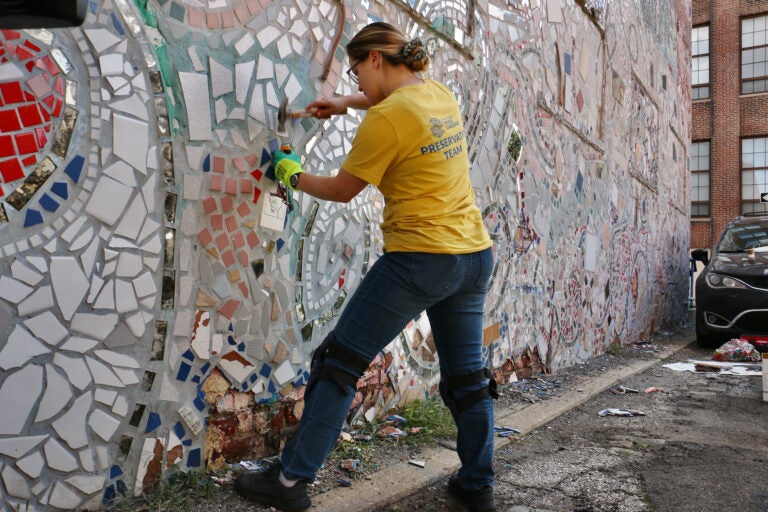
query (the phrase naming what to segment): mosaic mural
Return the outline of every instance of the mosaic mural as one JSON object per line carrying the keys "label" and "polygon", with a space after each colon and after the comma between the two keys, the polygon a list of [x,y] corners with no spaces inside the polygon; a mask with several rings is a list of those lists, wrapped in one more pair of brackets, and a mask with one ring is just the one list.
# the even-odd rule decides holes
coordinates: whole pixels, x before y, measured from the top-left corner
{"label": "mosaic mural", "polygon": [[[281,195],[273,178],[269,152],[290,141],[313,173],[330,174],[338,171],[364,111],[328,120],[300,118],[288,122],[286,137],[277,133],[277,110],[284,97],[295,111],[317,97],[356,91],[345,75],[344,44],[369,21],[387,20],[427,42],[432,62],[429,74],[454,89],[464,113],[472,180],[498,258],[486,306],[485,351],[499,383],[531,372],[531,360],[550,372],[685,320],[688,282],[687,151],[690,127],[689,61],[690,2],[536,0],[459,2],[452,0],[385,0],[369,2],[289,0],[108,0],[90,3],[85,24],[73,29],[0,30],[0,409],[0,510],[95,509],[122,495],[137,494],[172,471],[220,467],[239,458],[274,454],[299,419],[312,351],[333,327],[340,310],[383,249],[378,224],[384,198],[371,186],[348,204],[326,203],[301,194]],[[425,314],[406,326],[361,378],[348,422],[370,421],[407,401],[434,395],[439,377],[437,355]]]}

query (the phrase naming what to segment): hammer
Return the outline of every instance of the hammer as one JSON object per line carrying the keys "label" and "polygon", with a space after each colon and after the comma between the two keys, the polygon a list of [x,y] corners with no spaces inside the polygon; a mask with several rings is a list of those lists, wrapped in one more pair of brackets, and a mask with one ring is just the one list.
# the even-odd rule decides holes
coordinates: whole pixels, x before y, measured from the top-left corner
{"label": "hammer", "polygon": [[276,134],[281,137],[287,137],[288,135],[286,127],[286,123],[288,119],[294,119],[310,117],[314,115],[314,111],[288,111],[288,100],[286,96],[284,96],[280,104],[278,112],[278,124]]}

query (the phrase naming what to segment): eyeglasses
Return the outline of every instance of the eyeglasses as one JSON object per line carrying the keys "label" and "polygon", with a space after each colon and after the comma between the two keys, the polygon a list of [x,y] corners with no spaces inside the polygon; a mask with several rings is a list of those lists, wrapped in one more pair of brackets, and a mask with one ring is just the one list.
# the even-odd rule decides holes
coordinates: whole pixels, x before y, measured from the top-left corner
{"label": "eyeglasses", "polygon": [[349,78],[353,83],[358,84],[358,73],[356,68],[366,59],[361,59],[349,68],[346,72],[346,73]]}

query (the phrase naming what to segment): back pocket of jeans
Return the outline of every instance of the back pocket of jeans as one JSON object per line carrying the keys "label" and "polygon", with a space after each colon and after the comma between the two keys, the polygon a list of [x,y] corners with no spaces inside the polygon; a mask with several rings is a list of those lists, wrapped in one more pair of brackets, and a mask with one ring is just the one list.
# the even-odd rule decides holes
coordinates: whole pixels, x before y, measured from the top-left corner
{"label": "back pocket of jeans", "polygon": [[410,274],[408,281],[409,285],[416,291],[428,297],[438,297],[448,293],[459,285],[460,257],[455,255],[420,253],[409,253],[411,259]]}

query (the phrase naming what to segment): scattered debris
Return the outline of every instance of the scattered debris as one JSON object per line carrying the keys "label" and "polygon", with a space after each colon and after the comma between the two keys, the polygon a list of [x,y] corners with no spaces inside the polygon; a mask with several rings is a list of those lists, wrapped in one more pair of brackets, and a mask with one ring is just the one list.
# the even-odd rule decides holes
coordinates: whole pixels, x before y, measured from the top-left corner
{"label": "scattered debris", "polygon": [[521,434],[520,431],[511,427],[503,426],[494,426],[494,431],[497,433],[498,437],[508,437],[514,434]]}
{"label": "scattered debris", "polygon": [[426,461],[424,460],[417,460],[411,459],[407,462],[410,464],[419,467],[424,468],[426,464]]}
{"label": "scattered debris", "polygon": [[695,361],[672,363],[663,365],[663,367],[678,371],[702,372],[717,373],[727,375],[750,376],[758,376],[762,374],[761,364],[732,362],[702,361],[697,360]]}
{"label": "scattered debris", "polygon": [[668,389],[657,387],[649,387],[645,389],[644,388],[644,393],[648,394],[658,392],[667,393],[671,392],[667,390]]}
{"label": "scattered debris", "polygon": [[262,471],[263,467],[259,464],[254,461],[252,461],[244,460],[239,463],[242,467],[249,471]]}
{"label": "scattered debris", "polygon": [[358,472],[360,464],[361,461],[357,459],[345,459],[339,462],[339,468],[352,472]]}
{"label": "scattered debris", "polygon": [[760,362],[761,358],[760,354],[750,342],[744,339],[732,339],[716,349],[712,357],[713,361],[730,361],[753,362]]}
{"label": "scattered debris", "polygon": [[639,393],[639,390],[623,387],[625,386],[619,386],[615,388],[611,388],[609,391],[613,394],[637,393]]}
{"label": "scattered debris", "polygon": [[397,437],[408,436],[407,432],[400,429],[391,425],[386,425],[380,429],[377,434],[381,437]]}
{"label": "scattered debris", "polygon": [[390,415],[390,416],[386,418],[386,421],[391,423],[395,425],[407,423],[407,419],[401,416],[397,415]]}
{"label": "scattered debris", "polygon": [[630,417],[637,416],[645,416],[645,413],[638,410],[610,408],[599,411],[599,416],[626,416]]}
{"label": "scattered debris", "polygon": [[340,486],[345,487],[350,487],[352,486],[352,482],[350,480],[343,478],[340,477],[336,479],[336,481]]}

